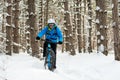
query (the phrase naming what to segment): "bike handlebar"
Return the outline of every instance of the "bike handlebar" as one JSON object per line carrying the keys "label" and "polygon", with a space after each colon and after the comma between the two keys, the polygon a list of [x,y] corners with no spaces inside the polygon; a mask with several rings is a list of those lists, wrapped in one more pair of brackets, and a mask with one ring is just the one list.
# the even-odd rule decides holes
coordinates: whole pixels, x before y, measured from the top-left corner
{"label": "bike handlebar", "polygon": [[53,42],[49,40],[41,39],[39,40],[44,41],[49,43],[60,44],[57,42]]}

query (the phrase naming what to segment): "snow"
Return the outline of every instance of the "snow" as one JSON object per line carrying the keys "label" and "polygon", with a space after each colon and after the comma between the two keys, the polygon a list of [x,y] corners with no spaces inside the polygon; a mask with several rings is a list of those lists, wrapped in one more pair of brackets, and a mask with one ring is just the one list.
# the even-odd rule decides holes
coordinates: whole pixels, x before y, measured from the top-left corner
{"label": "snow", "polygon": [[99,6],[96,6],[96,9],[97,11],[101,9],[100,8]]}
{"label": "snow", "polygon": [[57,56],[57,69],[53,72],[50,71],[46,69],[45,70],[43,65],[44,63],[43,59],[41,62],[38,58],[32,57],[28,54],[24,53],[18,54],[13,54],[13,56],[1,55],[0,56],[0,80],[6,80],[4,79],[11,80],[119,80],[120,78],[119,74],[120,72],[120,62],[114,60],[113,54],[109,54],[108,56],[105,56],[101,53],[94,53],[90,54],[86,53],[82,54],[78,54],[74,56],[71,56],[67,54],[69,53],[60,54],[60,52],[57,53],[59,53]]}
{"label": "snow", "polygon": [[104,40],[104,36],[101,35],[101,40]]}
{"label": "snow", "polygon": [[5,4],[7,7],[12,5],[12,3],[5,3]]}
{"label": "snow", "polygon": [[27,30],[26,34],[30,34],[29,30],[28,32]]}
{"label": "snow", "polygon": [[98,25],[100,23],[99,19],[96,19],[95,23],[96,22]]}
{"label": "snow", "polygon": [[114,4],[112,4],[112,10],[114,8]]}
{"label": "snow", "polygon": [[12,43],[13,45],[21,47],[23,45],[13,42]]}
{"label": "snow", "polygon": [[100,52],[103,52],[105,48],[103,44],[101,44],[98,48]]}
{"label": "snow", "polygon": [[97,43],[100,43],[101,41],[102,40],[98,39]]}
{"label": "snow", "polygon": [[116,26],[116,22],[113,22],[112,25],[113,27]]}
{"label": "snow", "polygon": [[8,26],[12,26],[7,23],[4,25]]}
{"label": "snow", "polygon": [[32,13],[31,11],[30,15],[34,15],[33,11]]}
{"label": "snow", "polygon": [[100,25],[100,28],[103,28],[103,25]]}
{"label": "snow", "polygon": [[96,34],[99,35],[100,35],[100,32],[98,30]]}

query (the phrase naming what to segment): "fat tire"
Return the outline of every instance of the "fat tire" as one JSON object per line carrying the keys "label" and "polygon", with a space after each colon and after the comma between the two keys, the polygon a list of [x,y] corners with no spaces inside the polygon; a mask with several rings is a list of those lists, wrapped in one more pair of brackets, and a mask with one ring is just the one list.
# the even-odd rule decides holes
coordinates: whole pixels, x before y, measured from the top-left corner
{"label": "fat tire", "polygon": [[45,70],[46,68],[46,64],[48,64],[47,60],[48,52],[51,56],[50,61],[50,66],[47,65],[47,66],[50,71],[54,71],[55,61],[56,57],[54,51],[51,49],[50,51],[46,51],[47,54],[46,54],[44,66],[45,66]]}

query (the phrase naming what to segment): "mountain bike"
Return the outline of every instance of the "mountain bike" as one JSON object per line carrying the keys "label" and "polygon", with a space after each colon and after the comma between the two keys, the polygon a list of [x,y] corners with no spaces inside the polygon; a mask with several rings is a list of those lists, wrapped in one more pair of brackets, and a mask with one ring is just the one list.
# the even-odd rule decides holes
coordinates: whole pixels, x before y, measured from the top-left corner
{"label": "mountain bike", "polygon": [[[41,39],[42,41],[46,41],[48,44],[46,50],[46,55],[44,64],[45,70],[47,65],[47,67],[50,71],[54,71],[55,67],[54,69],[55,64],[56,56],[53,50],[52,49],[50,44],[54,42],[52,42],[47,40]],[[57,44],[56,42],[55,44]]]}

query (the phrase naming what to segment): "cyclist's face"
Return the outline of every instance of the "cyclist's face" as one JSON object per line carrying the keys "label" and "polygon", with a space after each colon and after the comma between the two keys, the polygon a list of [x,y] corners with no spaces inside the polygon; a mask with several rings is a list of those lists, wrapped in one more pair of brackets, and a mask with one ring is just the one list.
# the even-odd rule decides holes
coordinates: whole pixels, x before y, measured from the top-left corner
{"label": "cyclist's face", "polygon": [[54,24],[55,23],[50,23],[49,26],[51,28],[53,28]]}

